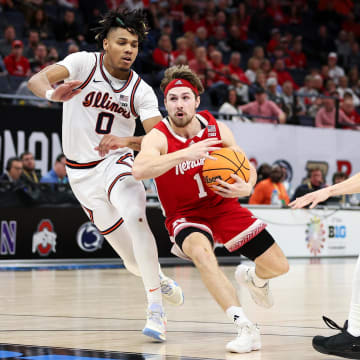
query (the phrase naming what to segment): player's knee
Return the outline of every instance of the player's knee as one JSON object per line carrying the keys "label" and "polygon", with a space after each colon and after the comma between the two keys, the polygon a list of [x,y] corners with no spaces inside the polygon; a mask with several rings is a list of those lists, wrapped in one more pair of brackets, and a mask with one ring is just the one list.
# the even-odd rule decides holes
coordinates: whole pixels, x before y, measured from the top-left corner
{"label": "player's knee", "polygon": [[195,265],[199,268],[208,269],[209,272],[212,268],[217,267],[217,261],[215,256],[213,252],[206,248],[201,246],[197,246],[192,249],[190,256],[192,259]]}

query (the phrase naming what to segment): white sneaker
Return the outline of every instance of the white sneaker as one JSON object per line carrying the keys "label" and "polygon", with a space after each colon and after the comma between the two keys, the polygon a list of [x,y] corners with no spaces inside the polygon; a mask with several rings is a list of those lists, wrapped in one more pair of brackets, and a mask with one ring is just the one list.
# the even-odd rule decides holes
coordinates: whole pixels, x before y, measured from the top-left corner
{"label": "white sneaker", "polygon": [[165,300],[173,305],[174,305],[178,306],[183,304],[184,302],[184,297],[183,292],[180,286],[173,280],[172,279],[165,276],[160,275],[160,279],[161,291],[162,295]]}
{"label": "white sneaker", "polygon": [[260,329],[256,325],[248,323],[238,328],[238,336],[233,340],[229,342],[226,346],[226,350],[237,353],[245,353],[261,349]]}
{"label": "white sneaker", "polygon": [[257,287],[253,282],[253,280],[249,272],[250,267],[243,265],[239,265],[236,269],[235,274],[235,278],[240,286],[246,286],[249,290],[250,293],[253,300],[256,304],[265,308],[269,308],[274,305],[274,301],[269,286],[269,281],[262,287]]}
{"label": "white sneaker", "polygon": [[166,319],[165,314],[161,305],[153,304],[148,307],[147,312],[147,321],[145,326],[142,332],[145,335],[153,338],[161,342],[166,340]]}

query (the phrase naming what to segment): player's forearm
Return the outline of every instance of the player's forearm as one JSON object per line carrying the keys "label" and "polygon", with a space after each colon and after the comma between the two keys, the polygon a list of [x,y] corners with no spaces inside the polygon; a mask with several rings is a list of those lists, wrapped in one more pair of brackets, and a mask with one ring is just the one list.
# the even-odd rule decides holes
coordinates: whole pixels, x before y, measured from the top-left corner
{"label": "player's forearm", "polygon": [[45,94],[47,90],[52,90],[49,80],[45,72],[40,72],[32,76],[28,82],[28,89],[37,96],[41,97],[42,98],[46,98]]}
{"label": "player's forearm", "polygon": [[136,136],[132,137],[128,137],[128,147],[136,151],[140,151],[141,147],[141,143],[144,136]]}
{"label": "player's forearm", "polygon": [[360,193],[360,173],[358,173],[343,182],[331,186],[328,188],[330,191],[330,196],[336,196],[340,195],[349,194]]}
{"label": "player's forearm", "polygon": [[185,155],[183,150],[180,150],[173,153],[158,156],[146,155],[140,155],[135,158],[135,160],[132,171],[133,175],[136,180],[142,180],[154,178],[160,176],[168,171],[180,163],[186,160]]}

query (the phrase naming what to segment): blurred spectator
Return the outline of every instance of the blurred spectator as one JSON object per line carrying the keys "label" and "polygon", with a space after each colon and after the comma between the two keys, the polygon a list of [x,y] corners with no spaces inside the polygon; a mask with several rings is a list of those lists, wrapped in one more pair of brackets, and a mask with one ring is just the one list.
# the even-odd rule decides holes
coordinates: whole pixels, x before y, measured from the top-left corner
{"label": "blurred spectator", "polygon": [[4,58],[4,62],[7,70],[10,75],[17,76],[26,76],[30,75],[30,65],[28,59],[22,55],[23,53],[23,44],[21,40],[14,40],[12,46],[12,50],[11,54]]}
{"label": "blurred spectator", "polygon": [[290,50],[289,53],[290,56],[285,60],[286,66],[289,68],[297,68],[302,69],[306,68],[307,64],[307,59],[305,54],[303,53],[302,48],[302,41],[300,40],[295,40],[293,47],[293,50]]}
{"label": "blurred spectator", "polygon": [[316,95],[318,95],[318,93],[314,88],[314,77],[311,75],[307,75],[304,80],[304,86],[297,91],[297,94],[300,95],[299,98],[300,102],[307,108],[313,104],[316,100]]}
{"label": "blurred spectator", "polygon": [[322,172],[320,168],[314,168],[309,170],[309,176],[307,180],[302,184],[297,187],[293,196],[291,200],[293,201],[293,200],[306,194],[323,188],[327,186],[324,181],[324,177]]}
{"label": "blurred spectator", "polygon": [[64,14],[63,20],[56,25],[54,31],[56,40],[61,42],[63,41],[67,42],[73,40],[71,41],[84,42],[84,37],[81,32],[78,24],[75,20],[75,13],[70,10],[66,10]]}
{"label": "blurred spectator", "polygon": [[[321,101],[323,102],[323,107],[317,112],[315,120],[315,126],[322,128],[336,128],[336,115],[335,98],[325,98]],[[352,122],[345,114],[340,108],[339,110],[338,119],[339,125],[353,124]],[[337,96],[337,93],[331,93],[330,96]]]}
{"label": "blurred spectator", "polygon": [[232,74],[231,76],[230,74],[231,82],[232,86],[234,87],[237,95],[238,103],[241,104],[247,104],[249,101],[249,88],[247,84],[239,80],[238,76],[236,74]]}
{"label": "blurred spectator", "polygon": [[271,17],[275,26],[281,26],[287,24],[288,24],[289,20],[287,16],[284,13],[278,0],[269,0],[269,4],[266,10],[267,14]]}
{"label": "blurred spectator", "polygon": [[279,30],[278,28],[274,28],[271,32],[271,38],[266,47],[268,55],[271,55],[280,44],[281,35]]}
{"label": "blurred spectator", "polygon": [[202,26],[198,28],[196,32],[196,39],[195,37],[196,44],[198,47],[202,47],[202,46],[206,48],[208,44],[208,35],[206,27]]}
{"label": "blurred spectator", "polygon": [[226,68],[222,61],[223,56],[221,52],[216,50],[210,54],[210,57],[211,67],[214,73],[213,83],[221,82],[227,84],[229,83],[229,79],[225,78]]}
{"label": "blurred spectator", "polygon": [[245,3],[243,2],[239,2],[237,10],[235,14],[236,14],[237,25],[239,26],[240,30],[240,36],[241,40],[245,41],[248,40],[248,36],[249,26],[251,21],[251,17],[249,13]]}
{"label": "blurred spectator", "polygon": [[38,45],[40,42],[39,33],[35,30],[30,29],[29,32],[27,44],[27,46],[24,51],[24,56],[28,58],[29,59],[33,58],[35,55],[35,50]]}
{"label": "blurred spectator", "polygon": [[22,181],[29,184],[29,183],[33,184],[34,183],[39,183],[40,175],[40,171],[35,170],[35,161],[34,157],[32,153],[28,151],[21,153],[20,159],[22,160],[23,170],[21,177]]}
{"label": "blurred spectator", "polygon": [[354,34],[356,37],[360,37],[360,25],[358,21],[356,21],[354,12],[353,14],[351,11],[347,16],[345,21],[344,22],[343,21],[342,28],[349,33],[354,33]]}
{"label": "blurred spectator", "polygon": [[337,55],[335,52],[331,52],[328,56],[329,76],[331,78],[334,80],[335,84],[338,84],[338,81],[340,77],[345,75],[345,73],[343,69],[337,65],[338,56]]}
{"label": "blurred spectator", "polygon": [[250,83],[254,83],[256,79],[256,72],[259,70],[260,66],[260,61],[256,58],[252,57],[248,60],[247,69],[245,73],[245,74]]}
{"label": "blurred spectator", "polygon": [[206,48],[204,47],[198,47],[195,52],[195,57],[193,60],[189,61],[189,65],[190,69],[196,73],[199,77],[205,87],[210,86],[212,82],[213,81],[208,78],[209,76],[208,70],[212,67],[207,59],[207,55]]}
{"label": "blurred spectator", "polygon": [[21,181],[20,178],[23,170],[23,166],[21,161],[20,158],[16,157],[12,157],[8,159],[5,172],[0,176],[0,181],[7,181],[13,183],[18,183]]}
{"label": "blurred spectator", "polygon": [[184,65],[188,65],[188,63],[187,59],[185,55],[179,55],[175,60],[174,64],[175,66]]}
{"label": "blurred spectator", "polygon": [[260,165],[257,170],[257,183],[270,177],[271,171],[272,166],[267,163],[264,163]]}
{"label": "blurred spectator", "polygon": [[285,64],[284,60],[278,58],[274,64],[274,69],[273,69],[277,74],[278,83],[282,86],[286,81],[290,81],[295,89],[298,89],[298,85],[295,82],[293,78],[289,72],[285,69]]}
{"label": "blurred spectator", "polygon": [[299,115],[305,115],[305,107],[297,96],[295,99],[292,83],[290,81],[286,81],[283,85],[283,92],[281,95],[281,97],[283,101],[283,105],[284,107],[282,108],[286,115],[288,123],[289,122],[296,123],[297,117]]}
{"label": "blurred spectator", "polygon": [[237,121],[241,121],[242,119],[239,115],[238,106],[238,102],[236,90],[233,88],[229,88],[226,102],[222,104],[218,111],[221,115],[219,115],[220,120],[221,119]]}
{"label": "blurred spectator", "polygon": [[79,50],[80,50],[78,45],[74,43],[70,43],[68,46],[67,53],[67,55],[69,55],[73,53],[79,52]]}
{"label": "blurred spectator", "polygon": [[173,55],[175,59],[179,56],[182,55],[186,57],[187,62],[195,58],[194,54],[191,49],[189,49],[188,41],[187,38],[183,37],[180,37],[176,39],[176,49],[173,53]]}
{"label": "blurred spectator", "polygon": [[358,96],[356,95],[352,89],[348,87],[348,77],[346,76],[341,76],[339,79],[339,84],[336,90],[337,90],[338,93],[340,97],[340,99],[344,99],[345,92],[346,93],[351,94],[353,97],[353,102],[355,106],[356,107],[360,106],[360,100]]}
{"label": "blurred spectator", "polygon": [[253,87],[257,88],[261,88],[266,89],[266,82],[267,82],[265,73],[261,70],[259,69],[256,73],[256,79],[253,85],[254,85]]}
{"label": "blurred spectator", "polygon": [[231,50],[237,50],[232,48],[229,43],[230,37],[227,37],[227,35],[224,26],[218,25],[220,26],[216,26],[215,30],[215,34],[211,37],[209,39],[209,45],[212,45],[215,49],[220,51],[224,54],[228,54]]}
{"label": "blurred spectator", "polygon": [[258,118],[255,117],[251,120],[255,122],[268,123],[273,123],[275,124],[279,122],[281,124],[286,122],[286,118],[284,113],[274,102],[267,100],[267,96],[264,89],[258,88],[255,93],[255,101],[248,103],[250,104],[240,106],[240,109],[245,113],[252,115],[258,115],[263,116],[274,117],[274,119],[270,119]]}
{"label": "blurred spectator", "polygon": [[351,51],[349,55],[348,67],[351,69],[355,67],[358,68],[360,67],[360,54],[359,43],[355,41],[351,45]]}
{"label": "blurred spectator", "polygon": [[9,25],[5,27],[4,31],[4,35],[3,39],[0,39],[0,54],[3,58],[7,56],[11,53],[12,48],[12,44],[16,37],[16,32],[14,26],[10,25]]}
{"label": "blurred spectator", "polygon": [[325,25],[321,25],[318,30],[318,36],[314,38],[313,44],[312,47],[313,53],[312,51],[313,56],[317,58],[321,63],[325,62],[329,53],[335,51],[335,46],[334,42],[332,38],[328,33],[328,29]]}
{"label": "blurred spectator", "polygon": [[324,91],[324,82],[322,76],[318,74],[315,74],[313,78],[313,87],[315,91],[319,94],[322,94]]}
{"label": "blurred spectator", "polygon": [[279,165],[272,166],[269,178],[268,178],[257,183],[251,196],[249,200],[249,204],[280,205],[287,205],[289,202],[289,197],[284,186],[281,182],[283,175],[282,170]]}
{"label": "blurred spectator", "polygon": [[80,7],[79,6],[79,0],[57,0],[58,4],[61,6],[63,6],[71,9]]}
{"label": "blurred spectator", "polygon": [[52,37],[52,33],[51,30],[46,13],[45,13],[44,9],[40,8],[37,8],[32,14],[29,22],[29,26],[32,30],[37,32],[42,40],[47,39]]}
{"label": "blurred spectator", "polygon": [[253,51],[253,53],[252,57],[256,58],[261,62],[265,59],[265,55],[264,50],[262,46],[256,46]]}
{"label": "blurred spectator", "polygon": [[48,63],[51,64],[55,63],[59,61],[59,56],[58,51],[56,47],[50,47],[48,53]]}
{"label": "blurred spectator", "polygon": [[[360,125],[360,116],[358,112],[356,111],[352,94],[350,93],[345,93],[344,95],[344,99],[342,105],[342,109],[347,117],[350,119],[351,123]],[[350,129],[359,129],[359,127],[347,127]]]}
{"label": "blurred spectator", "polygon": [[[333,204],[348,205],[353,205],[353,201],[355,200],[356,204],[354,204],[355,206],[358,202],[356,194],[352,195],[344,195],[332,196],[328,199],[327,203]],[[342,172],[335,172],[332,177],[332,185],[337,184],[342,182],[348,179],[348,177],[346,173]]]}
{"label": "blurred spectator", "polygon": [[268,78],[266,82],[266,86],[267,94],[269,100],[274,102],[280,109],[283,109],[284,107],[284,102],[281,96],[281,93],[278,91],[277,86],[277,79],[275,78]]}
{"label": "blurred spectator", "polygon": [[36,48],[34,58],[33,58],[29,60],[30,64],[31,72],[33,73],[37,73],[48,65],[47,61],[48,59],[48,54],[47,49],[45,45],[41,43],[39,43]]}
{"label": "blurred spectator", "polygon": [[167,35],[163,35],[159,38],[158,43],[158,47],[154,49],[152,56],[155,64],[165,68],[172,66],[174,63],[174,56],[173,54],[171,41],[169,36]]}
{"label": "blurred spectator", "polygon": [[61,154],[57,156],[53,169],[51,170],[41,178],[40,182],[43,183],[60,183],[64,184],[68,183],[68,179],[66,174],[65,161],[65,155]]}
{"label": "blurred spectator", "polygon": [[269,59],[263,59],[261,63],[260,68],[266,75],[268,75],[272,69],[272,65]]}
{"label": "blurred spectator", "polygon": [[246,50],[247,48],[246,44],[245,44],[241,38],[241,33],[239,27],[236,25],[232,25],[231,27],[230,25],[229,33],[226,38],[227,38],[226,44],[230,47],[231,51],[236,51],[241,52]]}
{"label": "blurred spectator", "polygon": [[350,45],[347,32],[343,30],[341,30],[338,35],[337,39],[335,40],[336,50],[337,53],[344,67],[347,67],[351,50],[351,45]]}
{"label": "blurred spectator", "polygon": [[4,61],[1,55],[0,56],[0,76],[4,76],[8,74]]}
{"label": "blurred spectator", "polygon": [[241,68],[240,66],[241,60],[241,54],[238,52],[232,52],[230,58],[228,66],[230,76],[231,75],[236,75],[239,80],[248,84],[249,82],[244,72]]}

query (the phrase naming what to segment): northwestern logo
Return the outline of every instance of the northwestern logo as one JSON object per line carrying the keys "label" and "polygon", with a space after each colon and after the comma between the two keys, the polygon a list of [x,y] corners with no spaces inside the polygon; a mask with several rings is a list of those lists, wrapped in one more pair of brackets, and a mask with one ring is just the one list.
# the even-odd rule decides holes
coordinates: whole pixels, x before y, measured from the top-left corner
{"label": "northwestern logo", "polygon": [[185,161],[177,165],[176,164],[175,173],[177,175],[181,174],[182,175],[187,171],[194,168],[201,166],[203,166],[205,159],[206,158],[203,158],[198,160],[192,161]]}
{"label": "northwestern logo", "polygon": [[15,221],[1,221],[0,238],[0,254],[3,255],[15,255],[16,243],[16,238],[17,222]]}
{"label": "northwestern logo", "polygon": [[38,225],[37,232],[33,234],[32,252],[34,253],[37,252],[41,256],[48,256],[51,251],[55,253],[56,251],[55,247],[56,243],[57,234],[53,231],[54,229],[52,222],[48,219],[43,219]]}
{"label": "northwestern logo", "polygon": [[103,240],[104,242],[104,237],[100,234],[95,226],[91,222],[87,222],[82,225],[79,229],[77,233],[77,242],[79,247],[84,251],[89,252],[93,252],[97,250],[102,248]]}

